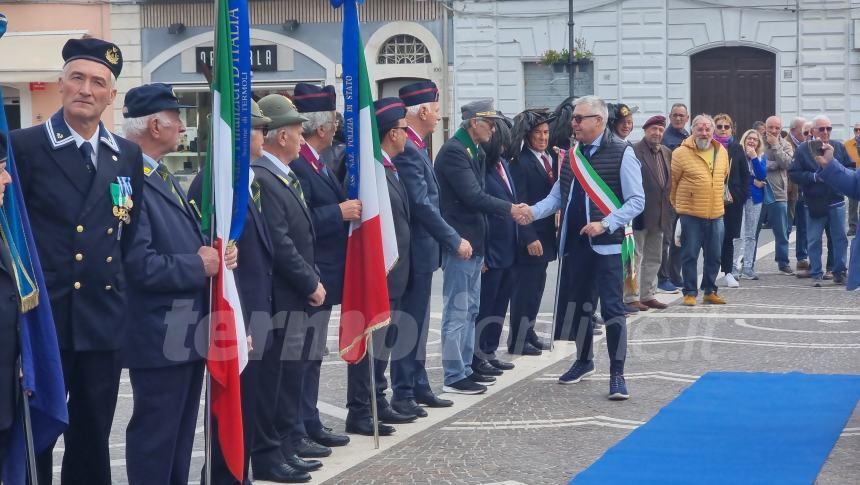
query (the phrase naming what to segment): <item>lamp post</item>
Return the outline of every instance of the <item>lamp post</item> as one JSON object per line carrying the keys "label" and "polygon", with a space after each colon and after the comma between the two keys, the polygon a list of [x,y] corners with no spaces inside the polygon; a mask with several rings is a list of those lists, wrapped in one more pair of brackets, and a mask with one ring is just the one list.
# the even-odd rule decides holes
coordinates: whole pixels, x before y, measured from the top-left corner
{"label": "lamp post", "polygon": [[568,52],[569,50],[568,58],[569,90],[569,96],[574,96],[574,74],[575,68],[574,64],[575,60],[574,47],[575,43],[574,28],[575,23],[574,22],[573,0],[569,0],[569,14],[568,25],[569,41]]}

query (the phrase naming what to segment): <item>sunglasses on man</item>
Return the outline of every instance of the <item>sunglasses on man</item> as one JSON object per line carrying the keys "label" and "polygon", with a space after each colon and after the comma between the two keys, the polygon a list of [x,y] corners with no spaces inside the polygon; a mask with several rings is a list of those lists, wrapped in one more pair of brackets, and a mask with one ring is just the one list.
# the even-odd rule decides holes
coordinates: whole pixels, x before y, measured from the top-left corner
{"label": "sunglasses on man", "polygon": [[817,127],[817,131],[820,133],[824,133],[825,131],[829,133],[832,132],[832,126],[828,126],[826,127]]}

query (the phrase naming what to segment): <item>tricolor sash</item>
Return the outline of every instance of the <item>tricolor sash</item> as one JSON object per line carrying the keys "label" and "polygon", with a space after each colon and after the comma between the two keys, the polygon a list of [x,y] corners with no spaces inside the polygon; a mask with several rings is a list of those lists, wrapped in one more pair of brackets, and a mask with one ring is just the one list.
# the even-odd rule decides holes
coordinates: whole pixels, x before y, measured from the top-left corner
{"label": "tricolor sash", "polygon": [[[622,203],[581,152],[579,143],[577,143],[575,149],[571,151],[573,156],[569,157],[572,170],[577,180],[581,185],[592,203],[596,205],[605,217],[622,206]],[[626,288],[632,292],[636,292],[637,288],[634,258],[635,244],[632,226],[629,222],[625,226],[621,252]]]}

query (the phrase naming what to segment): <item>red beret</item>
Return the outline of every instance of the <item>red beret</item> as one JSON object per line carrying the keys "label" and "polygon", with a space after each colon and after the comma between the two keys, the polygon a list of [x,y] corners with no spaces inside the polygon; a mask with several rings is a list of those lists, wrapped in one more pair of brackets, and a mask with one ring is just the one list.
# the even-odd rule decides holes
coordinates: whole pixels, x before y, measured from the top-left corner
{"label": "red beret", "polygon": [[661,115],[656,115],[649,118],[642,127],[644,130],[649,128],[650,126],[657,125],[664,127],[666,126],[666,118]]}

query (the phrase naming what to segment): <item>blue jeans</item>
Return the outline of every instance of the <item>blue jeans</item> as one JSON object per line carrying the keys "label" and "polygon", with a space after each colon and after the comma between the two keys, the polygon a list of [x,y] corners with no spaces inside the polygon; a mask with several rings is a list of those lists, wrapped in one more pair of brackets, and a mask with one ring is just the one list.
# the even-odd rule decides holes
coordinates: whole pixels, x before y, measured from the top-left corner
{"label": "blue jeans", "polygon": [[756,235],[756,241],[762,227],[762,223],[765,218],[765,214],[771,226],[774,235],[775,245],[775,260],[780,268],[789,265],[788,218],[787,202],[773,202],[762,207],[762,213],[758,223]]}
{"label": "blue jeans", "polygon": [[825,226],[829,226],[833,244],[833,263],[832,272],[837,273],[842,273],[846,271],[846,265],[848,241],[846,233],[846,208],[844,202],[839,205],[830,207],[827,217],[808,217],[808,228],[807,241],[810,263],[810,275],[814,278],[821,278],[823,274],[821,258],[822,254],[822,243]]}
{"label": "blue jeans", "polygon": [[483,264],[483,256],[474,256],[465,262],[453,252],[445,251],[443,255],[443,307],[441,328],[442,358],[444,373],[444,385],[450,385],[472,375],[471,365],[474,353],[475,337],[475,324],[479,309],[481,285],[481,271]]}
{"label": "blue jeans", "polygon": [[[795,207],[795,218],[794,223],[796,226],[797,233],[796,238],[796,257],[797,261],[803,261],[808,259],[807,236],[807,228],[808,212],[804,200],[796,200]],[[789,235],[791,230],[789,225]]]}
{"label": "blue jeans", "polygon": [[706,294],[717,293],[716,279],[720,269],[722,244],[724,236],[723,218],[711,219],[705,219],[687,215],[680,215],[681,229],[682,272],[684,283],[683,294],[695,296],[698,294],[697,287],[697,266],[700,249],[703,253],[704,260],[703,275],[701,288]]}

